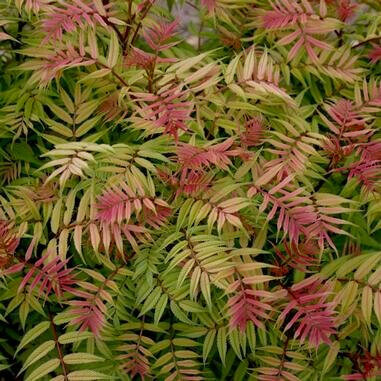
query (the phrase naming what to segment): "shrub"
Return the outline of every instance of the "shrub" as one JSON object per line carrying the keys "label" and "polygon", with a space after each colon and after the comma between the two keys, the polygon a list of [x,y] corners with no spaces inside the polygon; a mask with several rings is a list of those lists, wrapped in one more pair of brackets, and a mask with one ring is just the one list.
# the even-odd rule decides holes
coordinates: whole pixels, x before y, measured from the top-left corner
{"label": "shrub", "polygon": [[0,190],[0,305],[1,331],[0,369],[4,379],[72,381],[109,379],[200,380],[375,380],[381,376],[381,123],[381,6],[378,0],[210,0],[158,3],[153,0],[9,0],[0,4],[0,122]]}

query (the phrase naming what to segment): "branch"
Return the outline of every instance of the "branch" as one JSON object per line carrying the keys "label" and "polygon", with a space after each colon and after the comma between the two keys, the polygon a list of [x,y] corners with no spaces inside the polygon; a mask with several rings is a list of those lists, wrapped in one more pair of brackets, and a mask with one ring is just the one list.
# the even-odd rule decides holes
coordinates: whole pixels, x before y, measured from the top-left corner
{"label": "branch", "polygon": [[123,36],[123,40],[122,47],[123,53],[126,49],[128,39],[131,29],[132,24],[135,19],[136,15],[136,13],[135,12],[132,16],[132,0],[128,0],[128,14],[127,25]]}
{"label": "branch", "polygon": [[278,370],[279,368],[279,376],[282,376],[282,372],[284,368],[284,365],[286,361],[286,354],[287,352],[290,339],[289,332],[287,332],[286,335],[286,339],[283,346],[283,349],[281,361]]}
{"label": "branch", "polygon": [[107,18],[106,16],[101,16],[103,21],[115,31],[117,35],[120,42],[121,43],[123,43],[123,36],[115,24],[111,23]]}
{"label": "branch", "polygon": [[111,71],[112,75],[116,77],[123,86],[127,87],[129,86],[125,80],[111,68],[104,64],[101,64],[103,63],[97,61],[97,64],[102,67]]}
{"label": "branch", "polygon": [[381,40],[381,36],[376,36],[378,37],[374,37],[360,42],[352,46],[352,49],[354,49],[368,43],[369,42],[371,42]]}
{"label": "branch", "polygon": [[143,20],[147,15],[150,9],[154,3],[154,0],[151,4],[151,1],[148,6],[145,9],[135,30],[130,43],[129,45],[132,46],[142,25],[142,22]]}
{"label": "branch", "polygon": [[59,358],[60,363],[63,371],[64,381],[68,381],[68,374],[65,363],[63,359],[63,354],[61,345],[59,342],[57,333],[56,326],[54,323],[52,314],[51,314],[50,310],[48,310],[49,316],[50,321],[54,339],[56,346]]}

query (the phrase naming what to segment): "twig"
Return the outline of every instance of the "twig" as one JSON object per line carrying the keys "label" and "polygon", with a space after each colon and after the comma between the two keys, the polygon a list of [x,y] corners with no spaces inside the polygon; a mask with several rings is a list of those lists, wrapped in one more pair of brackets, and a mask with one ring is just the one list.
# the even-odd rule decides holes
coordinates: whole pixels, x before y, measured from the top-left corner
{"label": "twig", "polygon": [[49,312],[49,317],[53,334],[54,339],[56,346],[59,358],[60,363],[63,371],[64,381],[68,381],[68,374],[65,363],[63,359],[63,354],[62,350],[61,345],[59,342],[59,341],[55,324],[54,325],[53,317],[50,311]]}
{"label": "twig", "polygon": [[141,28],[143,19],[145,18],[148,13],[154,2],[150,2],[146,8],[145,9],[135,30],[130,43],[129,45],[132,46],[135,41],[135,40],[140,29]]}
{"label": "twig", "polygon": [[204,21],[202,20],[199,27],[198,36],[197,50],[199,53],[201,46],[201,35],[204,24]]}
{"label": "twig", "polygon": [[123,46],[123,53],[126,49],[128,39],[131,29],[132,24],[136,16],[136,14],[135,12],[132,16],[132,0],[128,0],[128,13],[127,24],[123,37],[123,43],[122,48]]}
{"label": "twig", "polygon": [[103,21],[115,31],[117,35],[120,42],[123,43],[123,36],[119,30],[116,25],[111,23],[106,16],[101,16]]}
{"label": "twig", "polygon": [[197,10],[198,12],[199,8],[196,7],[198,6],[196,6],[189,1],[186,1],[185,3],[190,6]]}
{"label": "twig", "polygon": [[376,36],[378,37],[374,37],[360,42],[352,46],[353,50],[354,49],[363,45],[369,42],[378,41],[376,40],[381,40],[381,36]]}
{"label": "twig", "polygon": [[110,70],[113,76],[115,76],[119,81],[122,84],[126,87],[128,87],[129,86],[127,82],[118,74],[112,69],[106,65],[101,63],[102,62],[97,62],[98,65],[102,67]]}

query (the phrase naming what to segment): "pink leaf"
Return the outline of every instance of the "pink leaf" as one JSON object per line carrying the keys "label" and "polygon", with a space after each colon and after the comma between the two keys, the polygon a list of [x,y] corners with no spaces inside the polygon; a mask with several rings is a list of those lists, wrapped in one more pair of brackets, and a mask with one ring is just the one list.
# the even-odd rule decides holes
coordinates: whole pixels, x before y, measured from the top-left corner
{"label": "pink leaf", "polygon": [[177,44],[177,42],[168,43],[168,40],[172,38],[175,34],[175,30],[179,27],[179,22],[176,20],[170,23],[162,22],[157,23],[154,27],[148,28],[144,31],[144,37],[147,43],[151,48],[152,50],[156,51],[162,51],[168,49],[173,46]]}
{"label": "pink leaf", "polygon": [[374,46],[373,48],[368,55],[369,58],[372,64],[374,64],[381,60],[381,46]]}
{"label": "pink leaf", "polygon": [[334,304],[326,300],[332,291],[332,286],[329,282],[323,283],[322,279],[314,276],[288,289],[288,295],[289,303],[278,318],[278,323],[283,324],[287,315],[289,319],[287,324],[284,328],[284,332],[294,327],[295,331],[294,335],[295,339],[299,339],[302,343],[308,339],[310,346],[316,348],[322,343],[330,344],[330,336],[336,332],[335,327],[335,317]]}
{"label": "pink leaf", "polygon": [[201,0],[201,5],[207,8],[209,13],[212,14],[214,13],[216,6],[217,1],[215,0]]}

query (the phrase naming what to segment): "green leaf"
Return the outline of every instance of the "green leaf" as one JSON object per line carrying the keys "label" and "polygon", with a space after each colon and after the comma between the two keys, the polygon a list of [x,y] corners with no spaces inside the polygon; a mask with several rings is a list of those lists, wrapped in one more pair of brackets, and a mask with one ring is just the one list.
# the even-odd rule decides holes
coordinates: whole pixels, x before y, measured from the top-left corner
{"label": "green leaf", "polygon": [[90,131],[96,124],[100,118],[101,117],[97,116],[96,117],[89,119],[88,119],[79,126],[75,131],[75,135],[76,137],[80,137]]}
{"label": "green leaf", "polygon": [[49,101],[48,106],[55,115],[63,121],[64,121],[69,124],[72,124],[73,122],[72,118],[65,110],[58,106],[54,103]]}
{"label": "green leaf", "polygon": [[200,287],[203,295],[209,307],[213,306],[212,305],[211,293],[211,289],[210,285],[209,276],[206,272],[202,272],[200,280]]}
{"label": "green leaf", "polygon": [[216,330],[213,329],[208,332],[205,338],[203,346],[203,360],[204,364],[206,363],[208,356],[213,346],[215,340],[216,334]]}
{"label": "green leaf", "polygon": [[71,381],[86,381],[97,380],[112,379],[113,377],[107,375],[96,371],[90,370],[81,370],[77,371],[74,371],[68,374],[68,380]]}
{"label": "green leaf", "polygon": [[182,300],[184,301],[180,301],[179,304],[182,309],[187,312],[196,312],[194,313],[204,312],[205,310],[200,304],[194,301],[186,300]]}
{"label": "green leaf", "polygon": [[64,356],[63,361],[67,364],[78,364],[96,362],[103,361],[105,360],[101,357],[89,353],[85,353],[83,352],[81,353],[77,353],[69,354]]}
{"label": "green leaf", "polygon": [[107,58],[107,65],[109,68],[113,68],[116,64],[118,60],[119,52],[119,43],[118,38],[115,32],[111,30],[111,37],[109,45],[108,57]]}
{"label": "green leaf", "polygon": [[37,159],[35,154],[32,149],[30,145],[25,142],[21,142],[13,145],[12,152],[13,155],[16,160],[21,160],[25,161],[39,165],[41,164],[41,161]]}
{"label": "green leaf", "polygon": [[19,315],[22,328],[25,329],[26,320],[28,316],[30,308],[29,309],[29,304],[27,300],[26,298],[23,303],[22,302],[19,308]]}
{"label": "green leaf", "polygon": [[[237,356],[240,360],[242,360],[241,349],[240,347],[239,332],[237,328],[236,329],[232,329],[229,333],[229,340],[232,347]],[[245,337],[245,341],[246,343],[246,339]]]}
{"label": "green leaf", "polygon": [[107,68],[105,68],[103,69],[97,70],[83,77],[80,82],[84,82],[88,80],[92,80],[101,78],[111,73],[111,70]]}
{"label": "green leaf", "polygon": [[176,229],[179,230],[183,227],[185,223],[188,216],[190,210],[194,202],[194,200],[190,198],[183,203],[179,211],[178,217],[177,220]]}
{"label": "green leaf", "polygon": [[29,376],[25,378],[25,381],[35,381],[40,379],[56,369],[60,364],[60,360],[58,359],[52,359],[46,362],[45,362],[32,372],[31,372]]}
{"label": "green leaf", "polygon": [[186,315],[184,312],[175,301],[171,300],[170,304],[171,310],[175,317],[179,319],[181,321],[187,324],[194,324]]}
{"label": "green leaf", "polygon": [[160,297],[162,292],[160,287],[156,287],[150,294],[145,301],[145,302],[142,308],[139,316],[143,315],[156,306],[157,303]]}
{"label": "green leaf", "polygon": [[36,339],[50,327],[50,323],[49,321],[45,321],[38,324],[27,332],[24,336],[22,340],[20,342],[16,350],[15,355],[28,344]]}
{"label": "green leaf", "polygon": [[67,344],[76,343],[83,340],[89,339],[93,337],[93,334],[90,332],[69,332],[62,335],[58,338],[59,343],[62,344]]}
{"label": "green leaf", "polygon": [[227,349],[227,345],[226,328],[224,327],[222,327],[218,329],[217,338],[217,348],[222,362],[225,366],[226,355]]}
{"label": "green leaf", "polygon": [[323,368],[323,374],[327,373],[328,371],[332,366],[336,360],[338,353],[340,349],[340,343],[339,341],[335,341],[335,342],[331,344],[328,352],[324,361]]}
{"label": "green leaf", "polygon": [[158,324],[167,306],[168,300],[168,295],[164,294],[162,294],[156,306],[155,312],[154,315],[154,323],[157,324]]}
{"label": "green leaf", "polygon": [[242,360],[234,373],[234,377],[233,380],[236,381],[242,381],[246,379],[248,367],[248,360],[244,359],[243,362]]}
{"label": "green leaf", "polygon": [[24,362],[23,366],[19,373],[19,374],[23,372],[25,370],[31,365],[45,356],[54,349],[56,344],[55,344],[54,340],[50,340],[46,342],[37,347],[28,357]]}
{"label": "green leaf", "polygon": [[60,198],[55,204],[53,210],[51,218],[51,228],[53,232],[53,233],[57,233],[58,230],[60,225],[61,219],[60,221],[61,214],[62,202],[62,198]]}

